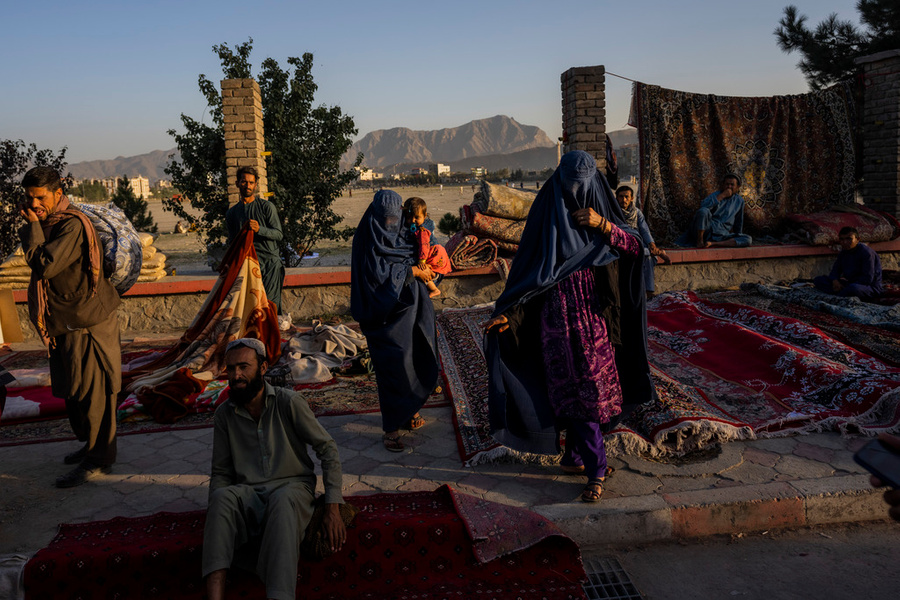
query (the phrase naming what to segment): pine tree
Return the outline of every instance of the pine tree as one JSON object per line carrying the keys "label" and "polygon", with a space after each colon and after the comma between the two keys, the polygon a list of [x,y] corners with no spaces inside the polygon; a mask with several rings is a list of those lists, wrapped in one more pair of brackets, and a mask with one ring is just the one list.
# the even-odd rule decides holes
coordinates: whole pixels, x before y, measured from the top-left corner
{"label": "pine tree", "polygon": [[134,193],[126,175],[117,180],[117,188],[111,200],[113,204],[120,208],[138,231],[156,233],[158,229],[152,217],[148,212],[148,204],[146,200],[137,197]]}
{"label": "pine tree", "polygon": [[797,7],[792,4],[786,7],[778,28],[774,31],[779,48],[787,53],[799,52],[803,57],[797,66],[804,74],[811,89],[821,89],[853,76],[859,71],[854,59],[886,50],[900,49],[900,3],[896,0],[859,0],[856,6],[863,28],[857,28],[852,22],[839,20],[836,13],[832,13],[813,30],[806,26],[807,16],[799,14]]}

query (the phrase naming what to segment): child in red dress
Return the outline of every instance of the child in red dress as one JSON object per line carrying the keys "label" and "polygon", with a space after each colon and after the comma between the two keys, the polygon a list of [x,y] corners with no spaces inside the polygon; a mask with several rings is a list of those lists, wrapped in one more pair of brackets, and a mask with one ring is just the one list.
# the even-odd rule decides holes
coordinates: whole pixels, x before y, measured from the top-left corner
{"label": "child in red dress", "polygon": [[[419,268],[423,268],[427,265],[436,274],[444,275],[451,271],[451,266],[448,254],[443,246],[432,243],[431,239],[433,234],[434,224],[428,217],[427,206],[424,200],[419,197],[411,197],[404,203],[404,212],[405,220],[416,240],[418,264]],[[429,291],[429,297],[435,297],[441,294],[434,281],[426,283]]]}

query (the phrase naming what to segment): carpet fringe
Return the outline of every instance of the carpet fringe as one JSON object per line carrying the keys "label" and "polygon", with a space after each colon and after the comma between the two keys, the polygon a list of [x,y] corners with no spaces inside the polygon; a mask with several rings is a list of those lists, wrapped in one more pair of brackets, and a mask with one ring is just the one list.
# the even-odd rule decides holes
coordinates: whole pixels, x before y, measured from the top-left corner
{"label": "carpet fringe", "polygon": [[747,426],[738,427],[713,421],[701,421],[680,424],[663,430],[656,434],[653,442],[632,431],[627,431],[614,433],[605,438],[607,454],[612,456],[633,455],[651,458],[668,457],[678,457],[714,444],[737,440],[750,440],[756,437],[751,427]]}

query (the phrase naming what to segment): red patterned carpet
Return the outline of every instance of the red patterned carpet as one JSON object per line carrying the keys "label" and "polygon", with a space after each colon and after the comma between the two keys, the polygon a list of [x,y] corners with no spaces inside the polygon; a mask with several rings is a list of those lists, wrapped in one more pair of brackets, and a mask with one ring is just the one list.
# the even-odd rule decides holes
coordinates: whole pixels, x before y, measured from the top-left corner
{"label": "red patterned carpet", "polygon": [[[537,599],[556,600],[585,598],[580,582],[586,579],[577,546],[546,519],[528,511],[473,498],[444,486],[432,492],[395,493],[347,498],[362,510],[349,529],[348,541],[340,553],[318,564],[301,561],[298,572],[300,597],[312,600],[380,600],[485,598],[499,600]],[[198,600],[206,595],[200,575],[201,546],[205,512],[162,513],[140,518],[117,518],[109,521],[61,526],[58,536],[27,563],[24,577],[26,598],[146,598]],[[253,574],[233,570],[227,598],[265,598],[263,586]]]}
{"label": "red patterned carpet", "polygon": [[[659,402],[641,407],[608,437],[608,448],[613,451],[658,455],[696,450],[715,442],[817,430],[896,431],[900,426],[900,369],[879,359],[892,352],[887,341],[892,334],[875,335],[874,330],[851,335],[853,324],[829,314],[823,321],[825,330],[792,317],[773,314],[746,305],[723,302],[711,302],[687,291],[660,294],[648,308],[650,359]],[[463,463],[476,463],[515,453],[495,443],[489,432],[487,409],[487,372],[481,345],[481,324],[490,317],[491,307],[445,311],[438,318],[439,344],[446,384],[445,391],[453,403],[458,445]],[[854,346],[841,340],[853,337]]]}

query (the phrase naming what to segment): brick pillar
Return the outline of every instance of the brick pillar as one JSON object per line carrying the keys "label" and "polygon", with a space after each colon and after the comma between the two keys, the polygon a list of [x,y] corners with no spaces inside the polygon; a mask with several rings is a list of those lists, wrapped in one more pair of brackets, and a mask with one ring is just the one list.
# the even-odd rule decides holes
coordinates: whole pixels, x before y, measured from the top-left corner
{"label": "brick pillar", "polygon": [[265,158],[262,154],[265,150],[263,120],[260,90],[257,82],[252,79],[226,79],[221,81],[223,105],[224,128],[229,207],[240,201],[239,193],[235,184],[237,169],[242,166],[256,167],[260,175],[257,188],[258,195],[264,198],[267,194],[267,180]]}
{"label": "brick pillar", "polygon": [[562,151],[581,150],[588,152],[595,157],[599,169],[604,172],[606,165],[605,138],[605,66],[600,66],[572,68],[561,74],[563,129],[563,144]]}
{"label": "brick pillar", "polygon": [[900,216],[900,141],[900,50],[891,50],[860,58],[855,61],[862,66],[864,71],[864,92],[862,122],[863,184],[863,200],[866,206]]}

